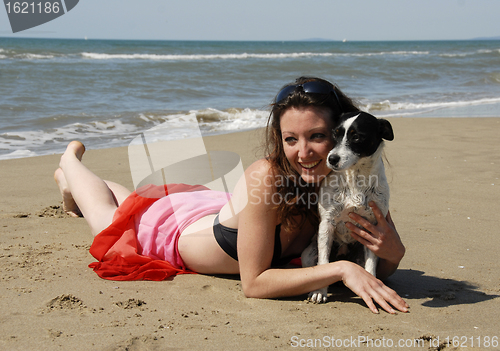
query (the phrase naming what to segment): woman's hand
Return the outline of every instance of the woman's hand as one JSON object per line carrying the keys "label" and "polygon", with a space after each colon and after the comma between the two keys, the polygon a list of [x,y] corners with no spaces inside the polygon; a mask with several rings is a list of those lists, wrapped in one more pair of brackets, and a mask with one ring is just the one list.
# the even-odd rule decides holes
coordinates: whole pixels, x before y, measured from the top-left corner
{"label": "woman's hand", "polygon": [[351,223],[346,223],[347,228],[351,231],[351,236],[373,252],[378,257],[396,267],[398,266],[405,253],[405,248],[396,229],[389,212],[385,218],[380,210],[374,202],[369,203],[377,221],[376,225],[371,224],[369,221],[354,213],[350,213],[349,217],[364,228],[360,228]]}
{"label": "woman's hand", "polygon": [[346,287],[347,287],[364,300],[370,310],[374,313],[378,313],[378,310],[374,303],[375,302],[386,311],[392,314],[396,313],[395,308],[402,312],[408,312],[409,305],[393,290],[388,287],[379,280],[366,271],[358,265],[348,261],[338,261],[343,263],[344,265],[342,272],[342,280]]}

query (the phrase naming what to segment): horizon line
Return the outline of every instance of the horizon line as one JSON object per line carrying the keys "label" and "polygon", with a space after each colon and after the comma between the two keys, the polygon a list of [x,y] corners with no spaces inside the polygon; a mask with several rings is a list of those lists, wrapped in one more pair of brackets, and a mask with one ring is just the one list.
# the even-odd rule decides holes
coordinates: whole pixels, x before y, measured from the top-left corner
{"label": "horizon line", "polygon": [[196,42],[334,42],[338,43],[361,42],[404,42],[443,41],[493,41],[500,40],[500,36],[486,37],[480,37],[461,39],[357,39],[353,40],[345,39],[310,38],[281,40],[275,39],[264,40],[262,39],[213,39],[138,39],[116,38],[89,38],[85,35],[83,38],[73,37],[21,37],[9,36],[5,37],[0,35],[0,39],[22,39],[63,40],[84,40],[99,41],[97,40],[106,41],[173,41]]}

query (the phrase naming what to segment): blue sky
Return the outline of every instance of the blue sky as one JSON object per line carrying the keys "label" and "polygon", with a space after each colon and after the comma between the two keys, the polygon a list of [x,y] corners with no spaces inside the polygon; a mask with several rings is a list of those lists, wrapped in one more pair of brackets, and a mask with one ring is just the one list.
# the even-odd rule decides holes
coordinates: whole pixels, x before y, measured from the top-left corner
{"label": "blue sky", "polygon": [[186,40],[297,40],[313,38],[341,40],[450,40],[500,36],[498,17],[500,13],[500,1],[496,0],[289,0],[252,0],[248,1],[224,0],[81,0],[72,11],[50,22],[22,32],[12,33],[5,10],[0,9],[0,37],[13,37],[74,38],[103,39]]}

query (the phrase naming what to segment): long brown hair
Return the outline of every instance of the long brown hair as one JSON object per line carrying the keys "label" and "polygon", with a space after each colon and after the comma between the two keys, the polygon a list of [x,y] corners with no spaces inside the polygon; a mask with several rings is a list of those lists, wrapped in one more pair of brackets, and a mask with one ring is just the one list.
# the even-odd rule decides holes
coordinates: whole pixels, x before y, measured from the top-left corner
{"label": "long brown hair", "polygon": [[[276,189],[281,198],[287,201],[280,201],[277,206],[278,218],[282,224],[282,228],[286,230],[291,227],[298,224],[294,222],[293,217],[300,215],[302,225],[306,219],[314,224],[318,223],[316,191],[318,184],[309,184],[302,180],[297,172],[290,164],[284,152],[280,123],[280,118],[288,108],[296,108],[310,106],[328,109],[332,121],[332,125],[336,125],[341,113],[360,111],[353,101],[348,97],[335,85],[323,79],[312,77],[299,77],[295,82],[285,85],[280,91],[291,86],[298,86],[285,98],[277,102],[275,97],[267,124],[265,150],[267,158],[271,165],[276,179],[282,179],[276,183]],[[305,83],[317,81],[330,86],[333,90],[328,94],[308,93],[298,87]]]}

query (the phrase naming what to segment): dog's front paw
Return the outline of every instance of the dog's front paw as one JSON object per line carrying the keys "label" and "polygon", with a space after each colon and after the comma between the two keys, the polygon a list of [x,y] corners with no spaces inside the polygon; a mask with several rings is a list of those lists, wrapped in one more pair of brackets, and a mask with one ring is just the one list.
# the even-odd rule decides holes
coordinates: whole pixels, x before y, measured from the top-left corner
{"label": "dog's front paw", "polygon": [[308,297],[308,301],[315,303],[326,303],[327,301],[327,288],[323,288],[309,293]]}

